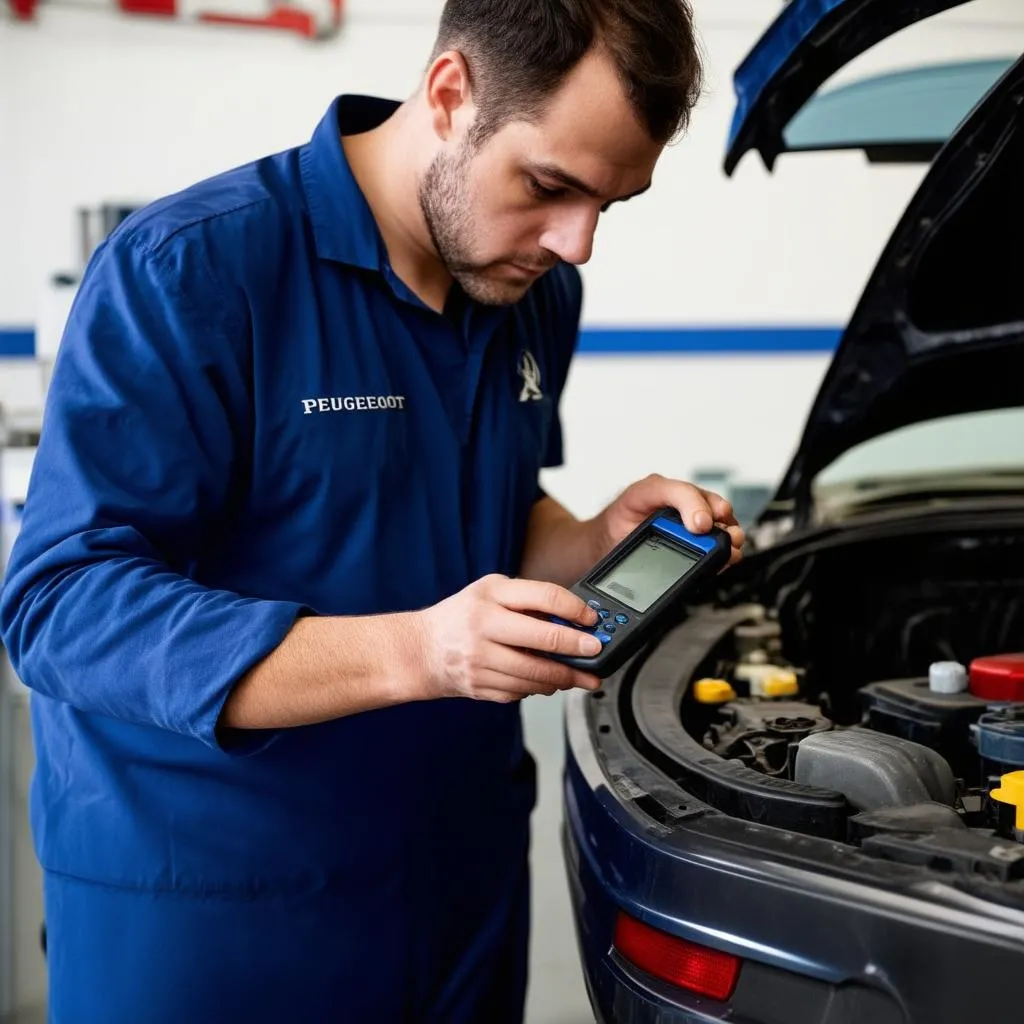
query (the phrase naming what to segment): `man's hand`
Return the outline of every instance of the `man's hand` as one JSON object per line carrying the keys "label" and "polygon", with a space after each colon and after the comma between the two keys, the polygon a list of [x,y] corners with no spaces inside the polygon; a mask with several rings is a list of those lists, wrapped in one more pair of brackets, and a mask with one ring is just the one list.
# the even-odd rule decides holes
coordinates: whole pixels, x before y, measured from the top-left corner
{"label": "man's hand", "polygon": [[686,482],[669,479],[659,475],[651,475],[631,486],[593,521],[599,537],[598,546],[602,557],[659,508],[670,507],[678,510],[688,531],[700,534],[708,532],[714,524],[729,532],[732,548],[730,566],[741,559],[745,536],[735,517],[731,503],[721,495]]}
{"label": "man's hand", "polygon": [[663,507],[673,507],[679,511],[687,528],[696,533],[706,533],[715,523],[729,533],[732,547],[730,565],[740,560],[745,536],[735,517],[731,504],[722,496],[689,483],[652,475],[630,487],[602,512],[592,519],[579,521],[553,498],[546,496],[537,502],[531,515],[520,574],[531,579],[552,581],[564,586],[570,586],[605,556],[652,513]]}
{"label": "man's hand", "polygon": [[426,682],[425,699],[456,696],[508,704],[534,694],[549,695],[576,687],[593,690],[601,686],[598,678],[532,652],[547,652],[575,656],[595,656],[602,648],[595,636],[547,621],[547,615],[588,626],[596,625],[597,614],[574,594],[554,584],[490,574],[451,597],[419,613],[421,627],[422,677]]}

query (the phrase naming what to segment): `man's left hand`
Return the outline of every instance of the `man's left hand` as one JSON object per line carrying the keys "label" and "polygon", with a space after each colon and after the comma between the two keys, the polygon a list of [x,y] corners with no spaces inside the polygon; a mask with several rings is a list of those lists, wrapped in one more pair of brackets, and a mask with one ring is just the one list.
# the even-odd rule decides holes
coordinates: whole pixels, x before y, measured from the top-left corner
{"label": "man's left hand", "polygon": [[707,533],[714,524],[728,532],[732,546],[730,566],[741,559],[745,536],[735,517],[731,503],[720,495],[687,482],[674,480],[655,474],[630,486],[595,519],[594,524],[600,535],[601,558],[659,508],[670,507],[678,510],[687,529],[696,534]]}

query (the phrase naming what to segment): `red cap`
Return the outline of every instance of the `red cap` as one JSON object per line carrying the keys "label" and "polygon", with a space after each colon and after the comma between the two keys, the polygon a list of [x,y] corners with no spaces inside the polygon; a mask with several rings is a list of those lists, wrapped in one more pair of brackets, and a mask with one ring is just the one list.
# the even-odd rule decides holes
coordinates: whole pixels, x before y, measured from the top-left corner
{"label": "red cap", "polygon": [[1024,702],[1024,653],[980,657],[971,662],[969,668],[969,691],[976,697],[983,700],[995,702]]}

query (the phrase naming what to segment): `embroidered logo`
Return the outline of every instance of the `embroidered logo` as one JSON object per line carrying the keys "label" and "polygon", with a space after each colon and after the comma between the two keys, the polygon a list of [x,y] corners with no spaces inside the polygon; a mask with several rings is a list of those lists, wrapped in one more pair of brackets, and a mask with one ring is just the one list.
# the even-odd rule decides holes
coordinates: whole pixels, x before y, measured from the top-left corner
{"label": "embroidered logo", "polygon": [[541,371],[536,359],[530,351],[524,350],[520,357],[518,371],[523,383],[520,391],[519,400],[521,404],[530,401],[539,401],[544,397],[541,385]]}

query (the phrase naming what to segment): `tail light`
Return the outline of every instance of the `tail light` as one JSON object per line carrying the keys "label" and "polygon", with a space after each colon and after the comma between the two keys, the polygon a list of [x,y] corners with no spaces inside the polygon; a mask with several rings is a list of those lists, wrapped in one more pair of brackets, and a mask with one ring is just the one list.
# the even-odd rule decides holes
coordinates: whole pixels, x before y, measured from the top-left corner
{"label": "tail light", "polygon": [[676,986],[719,1001],[727,1000],[732,994],[738,977],[742,961],[734,956],[691,943],[642,923],[620,911],[616,923],[613,943],[616,950],[628,961],[648,974]]}

